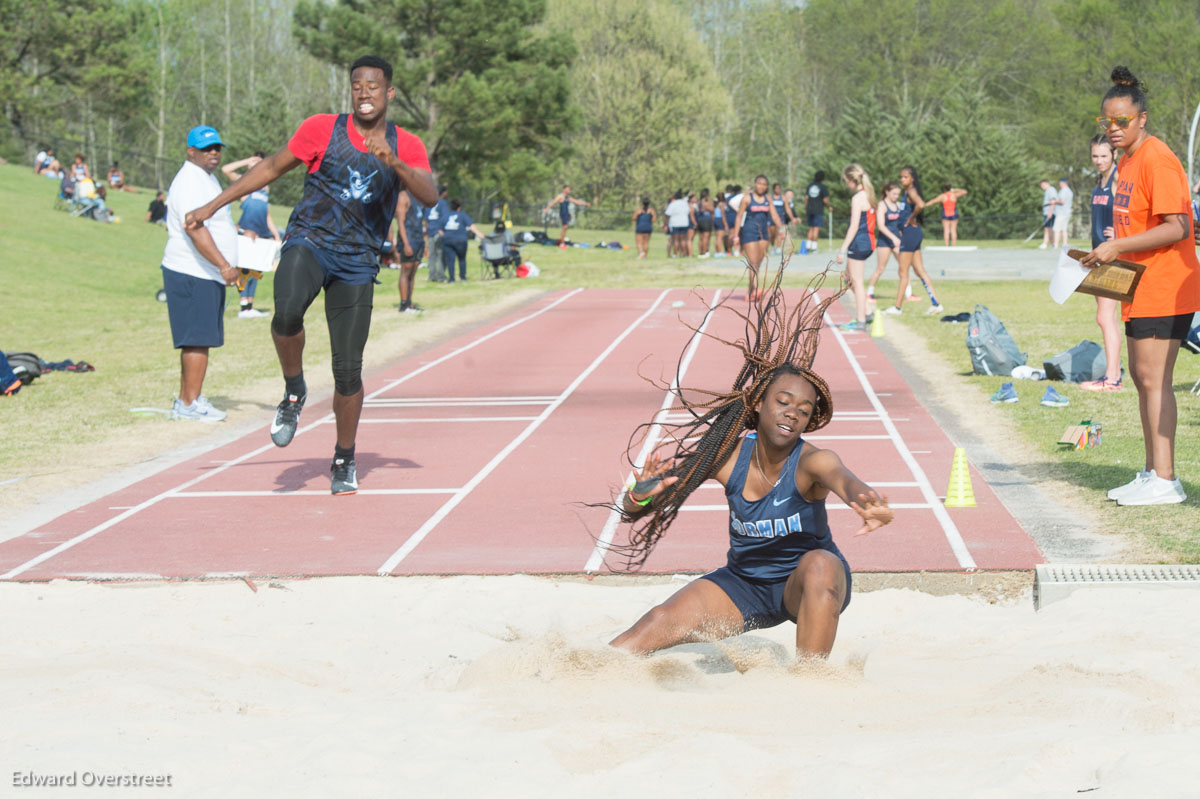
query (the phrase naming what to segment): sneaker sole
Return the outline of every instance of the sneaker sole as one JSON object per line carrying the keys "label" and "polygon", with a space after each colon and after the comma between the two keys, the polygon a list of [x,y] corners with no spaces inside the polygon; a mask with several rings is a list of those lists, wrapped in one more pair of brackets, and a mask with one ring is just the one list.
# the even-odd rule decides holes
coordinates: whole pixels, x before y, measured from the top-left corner
{"label": "sneaker sole", "polygon": [[352,495],[357,493],[357,488],[352,488],[354,489],[339,491],[330,489],[333,496],[341,496]]}
{"label": "sneaker sole", "polygon": [[1007,398],[1005,399],[995,400],[991,400],[991,404],[1009,404],[1018,402],[1020,398]]}
{"label": "sneaker sole", "polygon": [[1119,506],[1146,506],[1172,504],[1180,504],[1186,500],[1186,495],[1180,498],[1177,494],[1172,496],[1157,497],[1147,501],[1125,501],[1119,498],[1117,501]]}
{"label": "sneaker sole", "polygon": [[1070,406],[1068,402],[1059,403],[1055,402],[1050,402],[1042,401],[1040,404],[1047,407],[1065,407]]}

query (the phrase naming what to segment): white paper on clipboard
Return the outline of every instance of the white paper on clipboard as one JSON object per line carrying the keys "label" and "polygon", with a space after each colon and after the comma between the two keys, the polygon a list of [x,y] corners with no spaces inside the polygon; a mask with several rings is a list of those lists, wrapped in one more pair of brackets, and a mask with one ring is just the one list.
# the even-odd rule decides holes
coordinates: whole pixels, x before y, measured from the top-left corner
{"label": "white paper on clipboard", "polygon": [[1060,250],[1057,264],[1049,284],[1049,293],[1056,303],[1063,304],[1079,286],[1090,271],[1073,258],[1069,256],[1065,248]]}
{"label": "white paper on clipboard", "polygon": [[281,244],[272,239],[262,238],[253,239],[244,235],[238,235],[238,268],[254,270],[264,272],[273,271],[278,263]]}

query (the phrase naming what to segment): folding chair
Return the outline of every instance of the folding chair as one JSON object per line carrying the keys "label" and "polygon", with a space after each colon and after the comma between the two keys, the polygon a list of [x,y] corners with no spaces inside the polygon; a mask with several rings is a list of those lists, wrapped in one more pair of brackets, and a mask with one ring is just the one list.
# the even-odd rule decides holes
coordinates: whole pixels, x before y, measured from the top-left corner
{"label": "folding chair", "polygon": [[481,279],[498,279],[503,276],[512,277],[514,273],[514,267],[520,263],[519,250],[510,242],[509,233],[494,233],[483,238],[481,242],[481,252],[482,258]]}

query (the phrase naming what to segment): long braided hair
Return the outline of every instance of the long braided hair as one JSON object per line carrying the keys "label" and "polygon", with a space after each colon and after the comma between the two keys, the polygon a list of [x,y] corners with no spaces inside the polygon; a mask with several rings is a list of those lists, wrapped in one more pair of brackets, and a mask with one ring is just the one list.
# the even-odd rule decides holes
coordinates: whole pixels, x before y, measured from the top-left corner
{"label": "long braided hair", "polygon": [[[816,389],[818,400],[804,433],[824,427],[832,418],[832,398],[826,382],[811,371],[825,312],[848,288],[840,279],[839,288],[823,298],[818,294],[832,265],[809,281],[798,305],[789,307],[780,286],[790,258],[786,257],[766,293],[745,312],[723,300],[707,313],[733,312],[744,322],[745,338],[730,342],[693,327],[692,331],[739,350],[745,358],[728,392],[691,388],[672,388],[645,377],[654,386],[675,392],[676,402],[669,412],[692,417],[683,423],[649,422],[639,425],[632,435],[625,458],[637,469],[632,453],[642,446],[657,424],[663,431],[661,439],[674,449],[670,455],[671,467],[666,474],[680,478],[654,498],[653,502],[630,513],[624,510],[623,493],[611,505],[620,513],[621,520],[631,525],[627,543],[610,543],[607,549],[624,559],[623,571],[639,570],[673,522],[685,500],[716,472],[737,447],[745,430],[757,427],[757,407],[775,377],[785,372],[804,376]],[[682,354],[676,375],[682,370]]]}

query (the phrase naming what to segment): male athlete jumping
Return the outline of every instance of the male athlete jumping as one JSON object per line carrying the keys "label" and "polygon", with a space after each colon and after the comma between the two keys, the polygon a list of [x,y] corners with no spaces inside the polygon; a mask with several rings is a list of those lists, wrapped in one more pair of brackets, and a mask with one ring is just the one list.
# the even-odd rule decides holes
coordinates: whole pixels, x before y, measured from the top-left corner
{"label": "male athlete jumping", "polygon": [[425,146],[418,137],[386,121],[387,104],[394,96],[391,64],[376,55],[358,58],[349,70],[354,114],[320,114],[305,120],[285,147],[259,163],[209,203],[187,214],[186,226],[196,228],[223,206],[260,188],[302,163],[308,167],[303,195],[290,217],[275,281],[272,335],[285,379],[285,399],[279,404],[270,435],[277,446],[287,446],[295,434],[307,392],[301,363],[305,341],[304,314],[323,287],[335,386],[333,405],[337,437],[331,469],[333,495],[356,493],[355,439],[363,402],[361,375],[363,353],[370,326],[374,287],[382,244],[386,239],[400,192],[406,188],[416,200],[431,207],[438,200]]}

